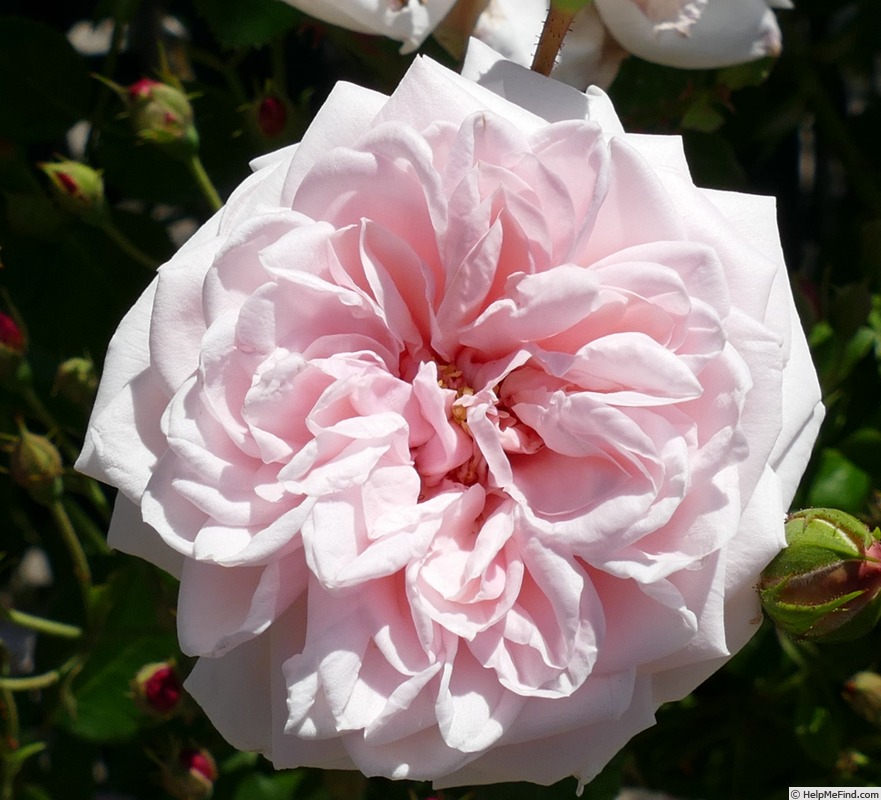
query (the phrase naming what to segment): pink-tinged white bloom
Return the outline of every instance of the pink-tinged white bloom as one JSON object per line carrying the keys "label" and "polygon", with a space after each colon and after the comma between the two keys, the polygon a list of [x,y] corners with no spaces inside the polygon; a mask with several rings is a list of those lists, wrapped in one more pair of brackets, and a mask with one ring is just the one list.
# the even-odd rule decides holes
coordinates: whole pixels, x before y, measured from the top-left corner
{"label": "pink-tinged white bloom", "polygon": [[385,36],[403,43],[402,52],[409,52],[419,47],[443,18],[454,4],[456,0],[284,0],[287,4],[323,21],[359,32]]}
{"label": "pink-tinged white bloom", "polygon": [[[552,77],[582,89],[589,85],[608,86],[614,78],[621,62],[628,52],[652,62],[683,68],[711,68],[731,65],[779,54],[781,46],[780,31],[771,7],[791,8],[787,0],[609,0],[596,0],[577,14],[564,42]],[[477,22],[472,34],[510,59],[525,66],[531,63],[550,0],[490,0]]]}
{"label": "pink-tinged white bloom", "polygon": [[505,61],[475,42],[462,77],[420,57],[391,97],[339,83],[300,144],[258,160],[255,173],[168,264],[126,317],[111,345],[79,468],[120,488],[110,542],[180,575],[179,634],[183,650],[200,657],[186,687],[233,745],[263,752],[279,767],[310,765],[454,785],[519,780],[549,783],[571,774],[586,782],[634,734],[652,723],[657,705],[688,693],[745,643],[756,627],[758,572],[783,545],[783,516],[811,449],[822,412],[817,383],[790,294],[770,199],[695,188],[678,138],[626,135],[602,92],[581,93]]}
{"label": "pink-tinged white bloom", "polygon": [[605,25],[623,47],[641,58],[670,66],[688,68],[716,68],[750,61],[763,57],[780,55],[782,37],[772,8],[792,8],[791,0],[596,0],[597,7]]}

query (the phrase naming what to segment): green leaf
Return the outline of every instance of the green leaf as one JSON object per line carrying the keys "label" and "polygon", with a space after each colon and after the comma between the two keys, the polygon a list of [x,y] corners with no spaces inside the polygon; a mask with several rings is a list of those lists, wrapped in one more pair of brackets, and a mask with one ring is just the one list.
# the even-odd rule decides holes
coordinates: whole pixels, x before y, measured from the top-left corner
{"label": "green leaf", "polygon": [[828,708],[818,704],[809,692],[804,691],[796,711],[795,728],[796,737],[803,750],[817,763],[827,766],[834,765],[840,750],[840,732]]}
{"label": "green leaf", "polygon": [[839,450],[827,448],[821,451],[817,471],[808,491],[805,505],[815,507],[832,507],[855,513],[862,512],[872,487],[871,476],[848,459]]}
{"label": "green leaf", "polygon": [[15,17],[0,17],[0,109],[0,137],[26,142],[45,141],[60,137],[77,120],[88,116],[90,82],[86,65],[62,33],[32,20]]}
{"label": "green leaf", "polygon": [[859,467],[876,476],[881,476],[881,431],[875,428],[865,427],[857,430],[846,437],[839,445],[840,451],[851,461]]}
{"label": "green leaf", "polygon": [[305,774],[301,771],[291,770],[268,775],[260,773],[252,773],[245,777],[238,785],[233,796],[233,800],[288,800],[296,796],[295,792],[302,782]]}
{"label": "green leaf", "polygon": [[234,48],[248,46],[261,46],[291,28],[303,18],[301,14],[278,0],[250,0],[246,3],[242,3],[237,0],[196,0],[196,6],[205,19],[221,45],[227,48]]}
{"label": "green leaf", "polygon": [[766,58],[721,69],[717,76],[718,82],[732,90],[736,90],[760,85],[767,79],[774,61]]}
{"label": "green leaf", "polygon": [[33,784],[25,784],[21,790],[21,800],[52,800],[52,797],[40,787]]}
{"label": "green leaf", "polygon": [[102,597],[102,605],[109,609],[98,642],[72,684],[70,701],[61,713],[59,723],[72,733],[89,741],[114,742],[130,738],[142,727],[151,723],[138,708],[131,697],[130,683],[139,669],[147,663],[164,660],[177,655],[178,649],[159,573],[145,563],[133,561],[112,576]]}
{"label": "green leaf", "polygon": [[717,107],[712,96],[705,94],[689,106],[682,117],[681,124],[683,128],[694,130],[706,133],[711,133],[719,129],[725,123],[725,117]]}

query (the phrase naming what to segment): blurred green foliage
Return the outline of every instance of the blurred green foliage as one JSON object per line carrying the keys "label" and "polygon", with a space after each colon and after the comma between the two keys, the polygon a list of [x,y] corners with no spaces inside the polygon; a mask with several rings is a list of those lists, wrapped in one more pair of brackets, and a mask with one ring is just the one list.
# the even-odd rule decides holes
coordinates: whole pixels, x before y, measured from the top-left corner
{"label": "blurred green foliage", "polygon": [[[205,745],[215,754],[221,773],[213,795],[221,800],[331,799],[340,796],[340,785],[376,800],[411,800],[440,794],[423,785],[373,780],[363,787],[307,770],[278,773],[256,755],[232,752],[190,702],[170,720],[153,719],[134,704],[129,682],[143,663],[174,658],[185,673],[189,662],[177,651],[174,629],[175,582],[143,563],[108,552],[102,542],[108,512],[99,489],[72,473],[71,464],[85,426],[88,409],[53,391],[56,367],[68,357],[91,356],[99,365],[112,331],[152,276],[142,261],[161,263],[211,210],[191,175],[160,151],[136,144],[117,96],[89,73],[98,73],[124,86],[167,70],[181,80],[193,103],[205,167],[223,197],[249,173],[249,159],[297,139],[336,80],[346,79],[389,93],[412,58],[399,55],[395,43],[330,28],[274,0],[71,0],[62,4],[6,0],[0,9],[0,310],[18,319],[26,333],[31,382],[0,387],[0,434],[8,442],[21,418],[56,441],[66,462],[61,513],[0,476],[1,605],[74,626],[82,636],[36,635],[6,619],[0,632],[0,678],[45,678],[45,684],[27,691],[0,688],[3,798],[159,798],[158,764],[180,746]],[[701,185],[776,195],[783,243],[803,320],[820,374],[829,416],[795,504],[831,505],[881,523],[881,76],[881,5],[874,0],[797,0],[797,9],[779,14],[786,45],[781,59],[716,71],[684,72],[629,59],[610,91],[628,129],[682,134],[696,180]],[[881,669],[881,631],[849,644],[823,647],[790,642],[766,625],[743,652],[686,700],[660,709],[658,725],[637,738],[584,792],[589,800],[613,798],[621,786],[644,786],[686,798],[778,798],[786,785],[881,785],[881,731],[842,700],[842,688],[852,673]],[[50,187],[37,165],[59,156],[80,158],[103,173],[114,234],[66,214],[51,200]],[[508,784],[445,792],[447,798],[571,798],[573,780],[550,788]],[[107,20],[106,47],[91,55],[77,52],[65,35],[77,22]],[[56,530],[65,518],[75,530],[92,571],[90,591],[83,594],[71,566],[72,553]],[[35,547],[47,556],[55,579],[50,585],[20,582],[21,567]],[[261,131],[260,103],[268,94],[276,97],[288,114],[281,131]],[[422,50],[444,61],[442,49],[429,41]]]}

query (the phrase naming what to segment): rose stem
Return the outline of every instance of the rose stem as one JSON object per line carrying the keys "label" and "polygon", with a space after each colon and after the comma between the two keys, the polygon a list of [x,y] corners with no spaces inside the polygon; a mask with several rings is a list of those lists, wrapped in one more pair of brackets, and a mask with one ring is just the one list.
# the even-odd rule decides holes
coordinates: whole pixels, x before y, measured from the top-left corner
{"label": "rose stem", "polygon": [[212,211],[218,211],[223,205],[222,201],[197,154],[193,154],[187,162],[193,176],[198,184]]}
{"label": "rose stem", "polygon": [[134,261],[147,269],[151,271],[155,271],[159,265],[157,261],[142,251],[111,222],[108,220],[103,222],[100,226],[103,232],[127,255]]}
{"label": "rose stem", "polygon": [[91,606],[90,597],[92,585],[91,571],[83,549],[68,515],[60,500],[56,498],[49,506],[49,510],[60,533],[73,563],[74,574],[79,585],[87,617],[90,615]]}
{"label": "rose stem", "polygon": [[47,619],[13,609],[1,609],[0,615],[15,624],[48,635],[73,639],[81,637],[83,633],[82,629],[76,626]]}
{"label": "rose stem", "polygon": [[543,27],[531,69],[545,76],[550,76],[555,63],[556,57],[562,45],[563,39],[568,31],[576,12],[561,9],[552,3]]}
{"label": "rose stem", "polygon": [[[66,509],[76,530],[86,537],[97,552],[106,556],[112,552],[106,541],[104,532],[98,528],[95,524],[77,503],[63,500]],[[85,482],[90,494],[92,489],[96,490],[104,503],[104,508],[107,508],[106,499],[95,481],[87,477]],[[102,518],[105,522],[109,521],[110,515],[105,515],[100,508]]]}
{"label": "rose stem", "polygon": [[57,670],[53,670],[39,675],[23,677],[0,677],[0,689],[6,690],[14,692],[19,691],[31,691],[46,688],[58,682],[61,678],[61,673]]}

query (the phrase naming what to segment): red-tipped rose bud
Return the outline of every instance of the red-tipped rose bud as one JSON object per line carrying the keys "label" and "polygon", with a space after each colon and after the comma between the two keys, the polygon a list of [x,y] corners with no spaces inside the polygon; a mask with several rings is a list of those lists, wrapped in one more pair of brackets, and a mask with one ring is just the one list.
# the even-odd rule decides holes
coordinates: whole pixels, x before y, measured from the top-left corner
{"label": "red-tipped rose bud", "polygon": [[95,395],[98,384],[98,378],[92,359],[80,357],[73,357],[61,363],[56,371],[53,391],[75,404],[86,406],[90,405]]}
{"label": "red-tipped rose bud", "polygon": [[759,588],[764,610],[780,629],[794,637],[826,642],[851,640],[864,635],[874,627],[881,614],[881,534],[877,528],[873,533],[859,520],[841,511],[821,508],[801,511],[791,516],[786,525],[787,547],[775,557],[762,573]]}
{"label": "red-tipped rose bud", "polygon": [[275,94],[266,94],[256,104],[254,114],[257,127],[262,137],[269,139],[276,139],[282,136],[287,130],[290,113],[289,104],[281,97]]}
{"label": "red-tipped rose bud", "polygon": [[4,348],[18,355],[23,355],[25,351],[25,338],[21,329],[13,319],[7,314],[0,312],[0,347]]}
{"label": "red-tipped rose bud", "polygon": [[47,176],[58,204],[67,211],[88,221],[96,223],[104,219],[106,212],[106,206],[103,182],[100,172],[83,163],[69,160],[64,160],[54,163],[43,163],[38,166]]}
{"label": "red-tipped rose bud", "polygon": [[138,671],[132,684],[132,690],[136,702],[145,712],[160,717],[170,717],[180,705],[183,694],[182,685],[173,664],[169,662],[148,663]]}
{"label": "red-tipped rose bud", "polygon": [[0,382],[4,383],[15,375],[22,364],[27,347],[26,337],[20,325],[10,316],[0,311]]}
{"label": "red-tipped rose bud", "polygon": [[10,457],[10,473],[13,480],[39,502],[49,504],[58,499],[63,491],[61,476],[63,469],[62,460],[57,449],[46,437],[31,433],[20,423],[20,434],[13,446]]}
{"label": "red-tipped rose bud", "polygon": [[178,800],[204,800],[212,795],[213,785],[218,775],[215,761],[209,752],[203,748],[186,748],[179,751],[170,763],[162,764],[162,782],[165,789]]}
{"label": "red-tipped rose bud", "polygon": [[857,673],[845,682],[842,695],[844,699],[856,713],[874,725],[881,726],[881,675],[867,671],[862,671]]}
{"label": "red-tipped rose bud", "polygon": [[193,112],[188,98],[182,90],[172,85],[148,79],[142,79],[128,88],[126,97],[132,126],[138,138],[164,148],[176,155],[189,158],[197,150],[199,141],[197,132],[193,123]]}

